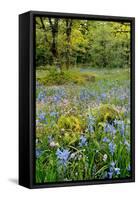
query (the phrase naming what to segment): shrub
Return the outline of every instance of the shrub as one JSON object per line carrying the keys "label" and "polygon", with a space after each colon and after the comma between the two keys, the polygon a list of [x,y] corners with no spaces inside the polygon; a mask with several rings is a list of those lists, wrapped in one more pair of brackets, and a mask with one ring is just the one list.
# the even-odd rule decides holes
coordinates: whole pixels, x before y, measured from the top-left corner
{"label": "shrub", "polygon": [[97,123],[101,122],[105,122],[108,121],[110,123],[114,120],[119,118],[120,116],[118,110],[113,106],[109,104],[105,104],[101,105],[98,107],[92,110],[92,114],[93,114],[95,118]]}
{"label": "shrub", "polygon": [[45,70],[45,72],[44,70],[45,76],[39,77],[37,77],[37,81],[41,84],[46,85],[57,85],[55,84],[60,85],[67,83],[69,81],[69,77],[67,73],[66,75],[65,73],[61,71],[61,72],[56,69],[56,68],[52,68],[48,71]]}
{"label": "shrub", "polygon": [[58,69],[54,67],[52,67],[50,68],[42,71],[43,74],[41,74],[39,73],[40,69],[37,73],[37,80],[40,84],[45,85],[61,85],[71,83],[82,85],[83,85],[87,82],[94,82],[95,80],[95,75],[92,73],[82,73],[78,70],[72,69],[74,70],[69,70],[61,71]]}

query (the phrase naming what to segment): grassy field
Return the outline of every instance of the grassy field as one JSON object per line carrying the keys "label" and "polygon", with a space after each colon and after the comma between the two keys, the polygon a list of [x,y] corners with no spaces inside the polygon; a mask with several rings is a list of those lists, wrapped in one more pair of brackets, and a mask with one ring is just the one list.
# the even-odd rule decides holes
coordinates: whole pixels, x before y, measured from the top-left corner
{"label": "grassy field", "polygon": [[130,74],[129,69],[74,69],[67,71],[59,72],[54,69],[50,70],[52,71],[41,69],[36,70],[36,135],[36,183],[82,180],[105,179],[125,178],[131,175],[130,161],[130,89]]}

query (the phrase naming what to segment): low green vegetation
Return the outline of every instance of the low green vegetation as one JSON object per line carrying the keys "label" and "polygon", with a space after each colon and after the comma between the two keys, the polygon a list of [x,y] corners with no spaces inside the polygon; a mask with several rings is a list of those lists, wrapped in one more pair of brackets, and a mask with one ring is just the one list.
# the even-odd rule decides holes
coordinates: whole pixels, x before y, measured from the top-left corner
{"label": "low green vegetation", "polygon": [[60,85],[73,83],[78,84],[86,84],[84,83],[91,81],[89,82],[94,82],[96,78],[94,73],[90,72],[85,72],[81,73],[81,71],[77,70],[67,70],[59,71],[54,67],[52,68],[49,69],[51,70],[37,70],[37,76],[36,80],[41,84],[49,86],[52,85]]}

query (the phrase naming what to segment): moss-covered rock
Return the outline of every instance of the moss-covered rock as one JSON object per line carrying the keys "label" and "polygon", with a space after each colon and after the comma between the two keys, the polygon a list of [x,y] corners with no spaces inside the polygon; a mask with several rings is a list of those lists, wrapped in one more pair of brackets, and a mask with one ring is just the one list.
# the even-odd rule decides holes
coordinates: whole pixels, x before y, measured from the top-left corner
{"label": "moss-covered rock", "polygon": [[98,107],[92,110],[92,113],[95,118],[97,123],[101,122],[105,122],[108,121],[110,123],[116,119],[119,119],[120,117],[118,110],[112,105],[108,104],[103,104]]}
{"label": "moss-covered rock", "polygon": [[61,116],[58,121],[58,128],[59,128],[62,135],[62,139],[64,140],[64,144],[75,144],[79,139],[81,132],[83,132],[84,124],[82,120],[78,117],[72,115],[70,116]]}
{"label": "moss-covered rock", "polygon": [[76,132],[80,132],[82,128],[82,124],[80,120],[81,119],[76,118],[78,117],[72,116],[61,116],[58,120],[58,126],[60,129],[71,130]]}

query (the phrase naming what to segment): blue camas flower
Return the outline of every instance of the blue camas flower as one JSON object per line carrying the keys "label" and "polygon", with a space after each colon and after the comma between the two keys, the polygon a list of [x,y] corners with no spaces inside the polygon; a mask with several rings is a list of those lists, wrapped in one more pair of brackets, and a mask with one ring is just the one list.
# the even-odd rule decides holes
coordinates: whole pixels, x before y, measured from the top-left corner
{"label": "blue camas flower", "polygon": [[110,164],[111,167],[114,168],[116,163],[112,161]]}
{"label": "blue camas flower", "polygon": [[108,123],[107,123],[104,129],[105,132],[108,133],[109,133],[113,135],[116,133],[116,130],[114,126]]}
{"label": "blue camas flower", "polygon": [[109,143],[110,141],[110,139],[106,137],[104,137],[102,141],[105,142]]}
{"label": "blue camas flower", "polygon": [[107,96],[105,93],[102,93],[101,96],[102,100],[105,100]]}
{"label": "blue camas flower", "polygon": [[88,130],[91,134],[92,133],[94,132],[94,128],[93,127],[95,122],[95,118],[90,114],[88,116]]}
{"label": "blue camas flower", "polygon": [[119,97],[120,100],[125,100],[126,97],[122,95],[122,96]]}
{"label": "blue camas flower", "polygon": [[121,135],[122,136],[124,136],[125,132],[125,126],[124,121],[119,120],[115,120],[114,123],[116,126],[117,124],[117,128],[118,128]]}
{"label": "blue camas flower", "polygon": [[130,145],[126,139],[125,138],[124,144],[126,147],[128,152],[129,150],[130,152]]}
{"label": "blue camas flower", "polygon": [[58,103],[61,99],[62,98],[58,95],[55,95],[53,98],[54,102]]}
{"label": "blue camas flower", "polygon": [[66,94],[64,89],[58,89],[57,92],[58,95],[62,97],[66,96],[64,95]]}
{"label": "blue camas flower", "polygon": [[125,125],[123,121],[122,121],[120,129],[120,133],[123,137],[124,136],[125,130]]}
{"label": "blue camas flower", "polygon": [[46,114],[44,112],[40,112],[38,115],[38,120],[39,122],[47,124]]}
{"label": "blue camas flower", "polygon": [[52,111],[51,113],[50,111],[50,116],[53,117],[58,118],[58,112]]}
{"label": "blue camas flower", "polygon": [[82,101],[87,100],[89,100],[90,96],[89,92],[87,90],[83,89],[80,91],[80,98]]}
{"label": "blue camas flower", "polygon": [[81,136],[80,139],[79,145],[80,147],[85,146],[87,146],[87,140],[85,136]]}
{"label": "blue camas flower", "polygon": [[111,179],[112,179],[113,173],[114,172],[108,172],[108,178]]}
{"label": "blue camas flower", "polygon": [[41,112],[38,116],[38,117],[41,121],[45,120],[45,116],[46,116],[44,112]]}
{"label": "blue camas flower", "polygon": [[109,150],[112,155],[112,157],[115,151],[116,145],[112,142],[110,142],[109,145]]}
{"label": "blue camas flower", "polygon": [[38,149],[36,149],[36,158],[39,158],[41,156],[42,152],[42,150]]}
{"label": "blue camas flower", "polygon": [[116,175],[119,175],[120,173],[120,168],[115,168],[114,170]]}
{"label": "blue camas flower", "polygon": [[110,164],[109,170],[107,174],[108,174],[108,178],[110,179],[114,176],[112,175],[119,175],[120,173],[120,168],[116,167],[115,168],[116,163],[112,161]]}
{"label": "blue camas flower", "polygon": [[44,102],[46,94],[45,90],[44,92],[41,91],[38,95],[37,100],[41,102]]}
{"label": "blue camas flower", "polygon": [[64,166],[66,166],[67,162],[69,158],[70,152],[69,151],[65,149],[61,150],[58,148],[56,152],[56,154],[60,164]]}

